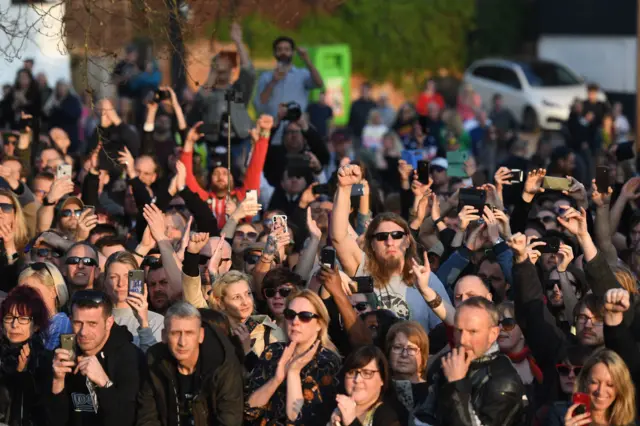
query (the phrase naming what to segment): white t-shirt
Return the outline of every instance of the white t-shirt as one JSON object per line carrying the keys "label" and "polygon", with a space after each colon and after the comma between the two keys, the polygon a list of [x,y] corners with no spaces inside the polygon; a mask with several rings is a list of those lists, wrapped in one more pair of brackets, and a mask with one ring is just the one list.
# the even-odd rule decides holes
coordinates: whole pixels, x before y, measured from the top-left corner
{"label": "white t-shirt", "polygon": [[367,148],[373,150],[377,150],[381,148],[384,134],[387,133],[388,129],[385,125],[381,124],[382,125],[367,125],[363,128],[362,139],[362,145]]}

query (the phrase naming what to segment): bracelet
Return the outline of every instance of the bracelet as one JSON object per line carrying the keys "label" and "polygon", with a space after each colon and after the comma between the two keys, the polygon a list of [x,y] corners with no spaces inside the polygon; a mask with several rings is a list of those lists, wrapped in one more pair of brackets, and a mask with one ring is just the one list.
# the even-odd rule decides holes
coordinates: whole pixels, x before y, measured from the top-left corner
{"label": "bracelet", "polygon": [[259,132],[259,136],[263,138],[269,138],[270,136],[270,130],[262,130]]}
{"label": "bracelet", "polygon": [[144,259],[145,256],[144,256],[140,254],[136,251],[135,250],[131,252],[133,253],[133,254],[139,257]]}
{"label": "bracelet", "polygon": [[441,217],[434,221],[434,226],[443,221],[444,220],[444,216],[441,216]]}
{"label": "bracelet", "polygon": [[443,300],[442,299],[442,298],[437,292],[436,295],[435,299],[431,301],[427,301],[428,306],[432,309],[435,309],[441,305]]}

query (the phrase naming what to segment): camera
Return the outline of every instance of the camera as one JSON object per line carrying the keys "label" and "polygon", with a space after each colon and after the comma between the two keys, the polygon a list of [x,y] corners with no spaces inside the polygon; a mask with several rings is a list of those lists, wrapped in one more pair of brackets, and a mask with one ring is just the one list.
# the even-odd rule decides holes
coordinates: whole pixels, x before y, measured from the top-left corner
{"label": "camera", "polygon": [[301,107],[297,102],[292,101],[286,104],[287,111],[286,114],[283,119],[286,121],[294,122],[299,120],[302,116],[302,112]]}
{"label": "camera", "polygon": [[226,102],[237,103],[242,103],[244,102],[243,98],[243,94],[242,92],[231,89],[225,92],[225,100]]}
{"label": "camera", "polygon": [[158,89],[155,93],[154,98],[154,102],[157,103],[161,102],[165,100],[170,100],[171,98],[170,92],[166,90]]}

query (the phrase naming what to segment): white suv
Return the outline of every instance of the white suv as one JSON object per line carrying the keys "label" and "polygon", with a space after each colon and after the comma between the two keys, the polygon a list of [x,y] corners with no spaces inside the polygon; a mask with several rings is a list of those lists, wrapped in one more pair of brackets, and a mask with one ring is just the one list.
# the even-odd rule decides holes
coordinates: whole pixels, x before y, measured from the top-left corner
{"label": "white suv", "polygon": [[[575,99],[587,99],[587,85],[579,75],[563,65],[550,61],[536,59],[527,60],[484,59],[475,62],[465,71],[464,82],[470,84],[481,97],[483,105],[489,111],[491,107],[493,96],[501,93],[504,106],[512,111],[525,130],[533,131],[539,128],[553,130],[560,129],[563,122],[568,119],[571,105]],[[605,101],[605,95],[601,92],[598,97]]]}

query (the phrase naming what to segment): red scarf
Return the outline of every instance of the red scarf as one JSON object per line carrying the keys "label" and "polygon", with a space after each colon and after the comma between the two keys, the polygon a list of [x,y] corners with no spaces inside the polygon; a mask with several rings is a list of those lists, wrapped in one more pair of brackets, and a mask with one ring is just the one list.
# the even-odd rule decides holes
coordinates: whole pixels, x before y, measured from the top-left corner
{"label": "red scarf", "polygon": [[520,352],[514,353],[508,353],[507,355],[514,364],[520,363],[525,360],[528,360],[531,371],[534,377],[538,383],[542,383],[543,377],[542,371],[531,354],[531,350],[526,345]]}

